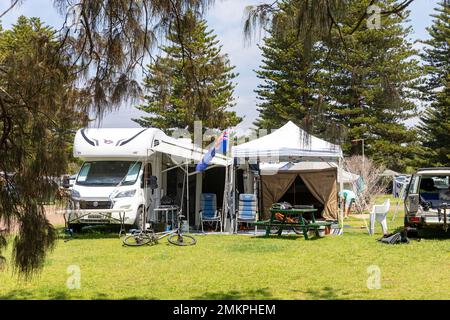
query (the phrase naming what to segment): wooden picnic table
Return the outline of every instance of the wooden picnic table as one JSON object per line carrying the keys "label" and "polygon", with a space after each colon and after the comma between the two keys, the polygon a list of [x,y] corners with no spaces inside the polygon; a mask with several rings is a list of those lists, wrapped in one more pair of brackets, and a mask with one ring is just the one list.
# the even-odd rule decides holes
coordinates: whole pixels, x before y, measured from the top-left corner
{"label": "wooden picnic table", "polygon": [[[266,236],[270,236],[270,228],[275,226],[279,228],[278,233],[280,237],[284,228],[295,227],[300,227],[303,231],[304,238],[308,240],[308,229],[314,229],[317,235],[319,227],[327,226],[331,225],[331,222],[317,222],[314,215],[317,211],[317,209],[308,208],[300,209],[280,209],[270,208],[271,216],[269,220],[266,220],[253,223],[259,225],[266,226]],[[287,217],[297,217],[299,221],[295,222],[289,222]],[[311,221],[306,220],[303,215],[306,213],[311,213]],[[279,221],[276,217],[276,213],[283,215],[283,219]]]}

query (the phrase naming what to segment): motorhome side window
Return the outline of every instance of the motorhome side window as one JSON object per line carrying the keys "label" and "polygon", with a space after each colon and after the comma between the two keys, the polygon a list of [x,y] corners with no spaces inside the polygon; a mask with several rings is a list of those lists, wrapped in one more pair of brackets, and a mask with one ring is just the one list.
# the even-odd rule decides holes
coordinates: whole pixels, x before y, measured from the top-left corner
{"label": "motorhome side window", "polygon": [[95,186],[107,186],[128,185],[133,185],[136,181],[139,175],[141,164],[140,162],[128,161],[94,161],[90,162],[85,162],[81,169],[76,182],[78,185]]}

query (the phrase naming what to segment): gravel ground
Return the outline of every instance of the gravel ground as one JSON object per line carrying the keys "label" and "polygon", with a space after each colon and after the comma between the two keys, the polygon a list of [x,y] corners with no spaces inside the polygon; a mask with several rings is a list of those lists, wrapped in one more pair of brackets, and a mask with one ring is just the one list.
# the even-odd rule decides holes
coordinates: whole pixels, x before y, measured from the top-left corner
{"label": "gravel ground", "polygon": [[[57,227],[64,226],[64,218],[62,213],[60,211],[63,209],[59,206],[55,205],[45,205],[46,216],[47,218],[53,226]],[[0,222],[0,230],[6,229],[6,227],[4,223]],[[13,232],[17,230],[17,226],[12,226],[12,230],[11,231]]]}

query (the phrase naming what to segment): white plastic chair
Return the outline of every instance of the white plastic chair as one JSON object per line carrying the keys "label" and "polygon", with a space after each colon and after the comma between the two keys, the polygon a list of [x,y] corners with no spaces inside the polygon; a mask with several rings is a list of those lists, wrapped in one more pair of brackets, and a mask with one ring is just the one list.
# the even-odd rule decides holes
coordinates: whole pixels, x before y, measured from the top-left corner
{"label": "white plastic chair", "polygon": [[390,200],[388,199],[381,205],[374,205],[371,212],[370,213],[370,221],[369,234],[372,235],[374,234],[375,222],[376,221],[380,223],[382,228],[383,233],[384,235],[388,234],[387,220],[386,218],[390,208]]}

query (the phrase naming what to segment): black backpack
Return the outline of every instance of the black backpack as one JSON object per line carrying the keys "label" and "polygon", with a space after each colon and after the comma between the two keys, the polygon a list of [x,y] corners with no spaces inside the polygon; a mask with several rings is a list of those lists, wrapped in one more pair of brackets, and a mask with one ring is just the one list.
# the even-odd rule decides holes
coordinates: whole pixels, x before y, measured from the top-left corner
{"label": "black backpack", "polygon": [[379,239],[377,240],[383,243],[389,244],[393,244],[408,243],[410,242],[409,238],[406,236],[406,232],[404,231],[393,234],[387,235],[386,235]]}

